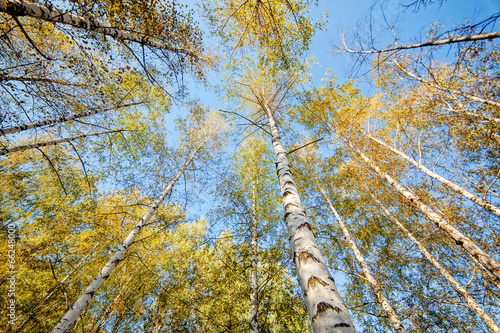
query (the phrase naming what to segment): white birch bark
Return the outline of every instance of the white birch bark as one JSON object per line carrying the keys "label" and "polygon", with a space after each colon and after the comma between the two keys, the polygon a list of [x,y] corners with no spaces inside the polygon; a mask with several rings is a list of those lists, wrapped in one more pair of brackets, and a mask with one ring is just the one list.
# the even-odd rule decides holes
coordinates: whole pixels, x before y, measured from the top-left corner
{"label": "white birch bark", "polygon": [[38,78],[34,77],[27,77],[11,76],[7,76],[0,74],[0,82],[4,81],[8,81],[29,82],[39,82],[52,83],[67,86],[74,86],[79,87],[86,86],[83,84],[73,83],[59,80],[41,77]]}
{"label": "white birch bark", "polygon": [[479,34],[468,36],[450,38],[439,40],[409,45],[399,46],[388,48],[381,50],[376,50],[358,51],[349,49],[346,45],[345,40],[343,40],[344,47],[346,51],[350,53],[363,54],[377,54],[394,51],[426,47],[433,46],[437,46],[462,42],[477,41],[479,40],[492,39],[500,37],[500,32],[493,32],[491,33]]}
{"label": "white birch bark", "polygon": [[372,197],[382,209],[387,217],[398,226],[398,227],[418,248],[424,256],[442,275],[462,298],[466,301],[466,305],[480,317],[491,331],[496,333],[500,332],[500,328],[492,318],[487,314],[484,311],[474,299],[451,275],[427,250],[413,235],[411,232],[406,229],[403,225],[375,196],[371,194]]}
{"label": "white birch bark", "polygon": [[56,118],[28,124],[20,126],[12,127],[4,129],[0,129],[0,134],[3,135],[11,134],[31,129],[45,126],[57,123],[65,122],[97,114],[109,111],[136,105],[142,104],[144,102],[136,102],[138,103],[133,103],[121,105],[115,107],[98,110],[94,110],[82,113],[69,116],[63,116]]}
{"label": "white birch bark", "polygon": [[100,26],[95,20],[76,15],[62,12],[54,8],[50,8],[38,4],[28,3],[18,0],[6,0],[0,3],[0,11],[15,17],[27,16],[44,20],[49,22],[66,24],[78,28],[109,36],[119,40],[125,40],[156,48],[163,49],[173,52],[185,54],[197,59],[203,59],[198,54],[186,49],[173,47],[164,43],[154,40],[149,37],[144,37],[122,30],[109,27]]}
{"label": "white birch bark", "polygon": [[30,149],[34,149],[47,146],[54,146],[59,144],[68,142],[87,137],[97,136],[126,131],[124,130],[112,130],[110,131],[106,131],[94,133],[80,135],[72,137],[55,140],[37,143],[19,146],[11,148],[0,148],[0,155],[4,155],[15,152],[22,151]]}
{"label": "white birch bark", "polygon": [[478,197],[456,184],[448,180],[434,172],[430,170],[420,163],[416,161],[401,151],[396,149],[380,140],[368,134],[361,130],[362,133],[373,141],[385,147],[394,153],[403,158],[415,166],[423,172],[432,178],[437,180],[449,188],[465,197],[486,210],[491,213],[500,216],[500,209],[493,205]]}
{"label": "white birch bark", "polygon": [[372,274],[370,269],[363,256],[359,250],[356,243],[352,237],[344,222],[333,205],[330,199],[321,186],[317,185],[323,197],[327,202],[332,213],[334,214],[343,233],[347,243],[351,248],[354,253],[355,257],[363,271],[365,277],[373,291],[382,309],[387,315],[396,333],[407,333],[395,311],[389,302],[376,278]]}
{"label": "white birch bark", "polygon": [[258,249],[257,238],[257,225],[256,202],[256,186],[254,182],[252,182],[252,216],[250,228],[251,230],[251,249],[252,253],[251,255],[250,298],[250,328],[249,333],[259,333],[258,322],[258,287],[257,264],[257,253]]}
{"label": "white birch bark", "polygon": [[371,169],[375,171],[380,177],[384,179],[406,199],[432,221],[439,228],[447,235],[453,239],[457,245],[461,246],[464,250],[476,258],[483,268],[491,272],[496,278],[500,280],[500,263],[496,260],[488,255],[480,248],[468,237],[464,235],[437,213],[429,206],[425,204],[422,200],[383,171],[369,158],[358,149],[347,139],[341,136],[342,139],[369,165]]}
{"label": "white birch bark", "polygon": [[99,272],[97,276],[70,308],[63,316],[59,322],[52,331],[52,333],[61,333],[66,332],[79,316],[84,309],[98,290],[103,284],[121,260],[122,260],[128,249],[131,246],[143,227],[154,214],[162,202],[169,194],[175,184],[185,171],[196,155],[201,149],[207,140],[205,140],[201,145],[196,148],[186,161],[174,178],[170,182],[158,198],[139,221],[107,263]]}
{"label": "white birch bark", "polygon": [[268,117],[272,140],[277,162],[276,163],[277,174],[280,186],[285,214],[285,221],[287,226],[289,239],[298,275],[298,279],[303,293],[308,314],[315,333],[352,333],[356,332],[347,308],[342,300],[318,247],[306,214],[302,206],[299,194],[291,173],[285,151],[282,145],[277,126],[272,113],[264,100],[261,106]]}

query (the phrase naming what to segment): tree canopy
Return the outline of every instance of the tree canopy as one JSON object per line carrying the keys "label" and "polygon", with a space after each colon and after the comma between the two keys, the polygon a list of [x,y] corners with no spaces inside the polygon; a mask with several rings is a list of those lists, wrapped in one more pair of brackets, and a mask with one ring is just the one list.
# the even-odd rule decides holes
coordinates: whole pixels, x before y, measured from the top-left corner
{"label": "tree canopy", "polygon": [[[321,0],[204,0],[187,5],[174,1],[35,1],[5,0],[0,6],[0,252],[3,259],[0,268],[0,327],[6,332],[340,332],[500,332],[500,73],[497,23],[500,7],[496,4],[483,5],[476,16],[466,16],[465,9],[446,1],[390,1],[335,5],[338,11],[324,11],[333,3]],[[353,25],[335,37],[343,17]]]}

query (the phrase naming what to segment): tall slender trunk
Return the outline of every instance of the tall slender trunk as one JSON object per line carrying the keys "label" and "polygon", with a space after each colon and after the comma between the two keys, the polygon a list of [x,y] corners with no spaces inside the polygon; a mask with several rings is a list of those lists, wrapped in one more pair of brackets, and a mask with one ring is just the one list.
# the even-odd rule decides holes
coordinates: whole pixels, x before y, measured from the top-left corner
{"label": "tall slender trunk", "polygon": [[[481,271],[483,274],[484,279],[494,285],[500,290],[500,280],[495,277],[490,271],[482,269]],[[469,253],[467,251],[467,254],[469,257],[477,267],[482,268],[482,266],[480,262],[478,262],[478,260]]]}
{"label": "tall slender trunk", "polygon": [[430,170],[401,151],[394,148],[388,145],[382,141],[368,134],[361,130],[362,133],[373,141],[378,143],[406,160],[415,166],[423,172],[429,176],[437,180],[449,188],[465,197],[486,210],[500,217],[500,209],[493,205],[478,197],[456,184],[450,181]]}
{"label": "tall slender trunk", "polygon": [[328,204],[331,211],[334,214],[343,233],[347,243],[351,248],[354,253],[355,257],[362,269],[366,279],[373,290],[382,309],[387,315],[396,332],[401,333],[406,333],[406,331],[395,311],[390,304],[378,282],[371,272],[363,256],[359,250],[356,243],[352,237],[344,222],[333,205],[330,199],[321,186],[317,185],[317,187]]}
{"label": "tall slender trunk", "polygon": [[104,27],[99,25],[96,20],[80,16],[62,12],[54,8],[32,3],[28,3],[18,0],[7,0],[0,3],[0,11],[15,17],[27,16],[43,20],[54,23],[61,23],[73,26],[73,27],[109,36],[119,40],[125,40],[156,48],[170,51],[176,53],[180,53],[188,55],[196,59],[202,59],[199,55],[187,49],[173,47],[164,43],[154,40],[148,36],[140,36],[127,31],[109,27]]}
{"label": "tall slender trunk", "polygon": [[38,122],[32,123],[25,125],[7,128],[5,129],[0,129],[0,135],[4,135],[11,134],[31,129],[49,125],[57,123],[61,123],[93,115],[109,111],[127,107],[137,105],[144,103],[145,102],[136,102],[138,103],[133,103],[121,105],[115,107],[107,108],[99,110],[94,110],[73,115],[69,116],[63,116],[56,118]]}
{"label": "tall slender trunk", "polygon": [[277,162],[276,163],[277,174],[280,185],[287,228],[291,248],[298,275],[298,279],[304,296],[307,310],[315,333],[337,332],[346,333],[352,333],[356,332],[347,308],[342,300],[318,247],[306,214],[302,206],[299,194],[291,173],[285,151],[282,145],[278,129],[272,112],[265,101],[260,101],[264,111],[268,117],[272,140]]}
{"label": "tall slender trunk", "polygon": [[424,256],[442,275],[466,302],[467,307],[476,313],[485,323],[492,332],[500,332],[500,327],[495,323],[491,317],[489,317],[474,299],[451,275],[427,250],[413,235],[410,231],[408,231],[398,219],[373,195],[371,195],[372,197],[382,209],[388,218],[397,225],[400,230],[415,244]]}
{"label": "tall slender trunk", "polygon": [[345,138],[339,133],[340,137],[368,164],[371,169],[377,173],[380,177],[384,179],[406,199],[432,221],[434,222],[437,227],[441,229],[444,233],[450,237],[467,252],[477,259],[483,268],[490,271],[497,279],[500,279],[500,263],[496,260],[488,255],[480,248],[468,237],[464,235],[420,199],[414,194],[380,169],[374,162],[353,145],[351,141]]}
{"label": "tall slender trunk", "polygon": [[[113,313],[117,311],[118,307],[114,306],[120,298],[125,290],[130,287],[128,285],[132,279],[134,275],[138,272],[141,267],[142,263],[140,263],[126,281],[123,281],[119,290],[114,298],[109,304],[104,312],[100,314],[100,318],[94,323],[90,329],[90,333],[99,333],[101,330],[103,325],[107,320],[112,318]],[[129,295],[135,292],[134,290],[130,291],[129,289]]]}
{"label": "tall slender trunk", "polygon": [[0,148],[0,155],[6,155],[10,153],[31,149],[35,149],[41,147],[50,146],[54,146],[59,144],[68,142],[83,138],[108,134],[122,132],[126,130],[112,130],[110,131],[106,131],[94,133],[80,135],[72,137],[55,140],[37,143],[19,146],[11,148]]}
{"label": "tall slender trunk", "polygon": [[55,333],[66,332],[74,321],[76,320],[98,290],[110,275],[115,268],[122,259],[130,246],[131,246],[143,227],[154,214],[156,210],[163,201],[170,193],[175,184],[185,171],[196,155],[202,148],[208,139],[206,139],[202,144],[197,147],[189,157],[173,179],[172,179],[158,199],[153,204],[139,221],[107,263],[99,272],[97,276],[70,308],[63,316],[51,333]]}
{"label": "tall slender trunk", "polygon": [[250,294],[250,333],[259,333],[258,322],[258,306],[259,302],[258,297],[258,287],[257,264],[257,253],[258,249],[257,238],[257,223],[256,200],[256,186],[254,181],[252,181],[252,216],[250,228],[251,234],[251,261]]}
{"label": "tall slender trunk", "polygon": [[11,76],[7,76],[0,74],[0,82],[7,81],[28,82],[41,82],[52,83],[67,86],[83,87],[87,85],[82,84],[78,84],[64,81],[42,77],[31,77]]}

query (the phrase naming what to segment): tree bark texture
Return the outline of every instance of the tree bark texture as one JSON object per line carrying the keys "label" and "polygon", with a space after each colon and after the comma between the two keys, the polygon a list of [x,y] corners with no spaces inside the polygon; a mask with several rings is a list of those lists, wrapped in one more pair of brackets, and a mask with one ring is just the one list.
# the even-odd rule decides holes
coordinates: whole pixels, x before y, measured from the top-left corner
{"label": "tree bark texture", "polygon": [[285,151],[282,145],[278,129],[272,112],[265,102],[262,103],[265,112],[268,117],[276,159],[276,168],[282,196],[285,213],[285,221],[287,226],[289,239],[295,265],[297,270],[299,283],[303,293],[309,317],[315,333],[352,333],[356,332],[347,308],[342,300],[318,247],[312,229],[302,205],[299,194],[291,173]]}
{"label": "tree bark texture", "polygon": [[464,250],[470,254],[481,264],[482,268],[489,271],[500,281],[500,263],[496,260],[488,255],[480,248],[468,237],[464,235],[426,204],[419,198],[409,190],[400,184],[394,179],[383,171],[369,158],[353,145],[351,141],[341,136],[348,146],[350,146],[372,170],[376,172],[380,177],[384,179],[405,198],[408,202],[419,210],[433,222],[440,229],[447,235],[453,239],[457,245],[461,246]]}
{"label": "tree bark texture", "polygon": [[0,129],[0,134],[3,135],[11,134],[31,129],[45,126],[69,121],[101,113],[131,106],[142,104],[144,102],[136,102],[138,103],[133,103],[121,105],[115,107],[107,108],[99,110],[94,110],[73,115],[69,116],[63,116],[56,118],[28,124],[20,126],[12,127],[4,129]]}
{"label": "tree bark texture", "polygon": [[110,131],[105,131],[96,133],[84,134],[72,137],[55,140],[37,143],[19,146],[11,148],[0,148],[0,155],[6,155],[10,153],[43,147],[50,146],[54,146],[59,144],[68,142],[83,138],[108,134],[122,132],[126,130],[112,130]]}
{"label": "tree bark texture", "polygon": [[359,51],[348,49],[344,44],[346,51],[350,53],[365,54],[377,54],[394,51],[426,47],[433,46],[437,46],[462,42],[468,42],[489,39],[500,38],[500,32],[493,32],[491,33],[479,34],[475,35],[459,37],[445,39],[433,41],[429,41],[422,43],[400,46],[378,50]]}
{"label": "tree bark texture", "polygon": [[155,48],[167,50],[172,52],[185,54],[197,59],[202,59],[199,55],[189,50],[173,47],[161,42],[150,39],[152,38],[137,35],[126,31],[109,27],[100,26],[95,20],[72,14],[62,12],[54,8],[49,8],[45,6],[36,4],[28,3],[18,0],[7,0],[0,3],[0,11],[15,17],[27,16],[43,20],[54,23],[63,23],[78,28],[113,37],[114,39],[130,41]]}

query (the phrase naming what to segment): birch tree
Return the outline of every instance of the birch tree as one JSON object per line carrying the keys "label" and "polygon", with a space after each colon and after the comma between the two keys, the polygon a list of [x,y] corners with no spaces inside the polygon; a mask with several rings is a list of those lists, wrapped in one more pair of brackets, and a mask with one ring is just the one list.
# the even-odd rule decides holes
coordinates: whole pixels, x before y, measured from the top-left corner
{"label": "birch tree", "polygon": [[492,205],[464,189],[457,184],[453,183],[441,176],[430,170],[404,153],[386,144],[382,141],[368,134],[363,132],[365,136],[378,143],[406,160],[412,164],[431,177],[439,181],[456,192],[492,213],[500,217],[500,209]]}
{"label": "birch tree", "polygon": [[304,211],[288,162],[276,122],[279,110],[284,107],[283,101],[298,78],[298,74],[290,76],[283,72],[282,77],[273,78],[273,76],[261,74],[257,77],[250,73],[246,73],[246,79],[232,84],[240,88],[236,91],[229,91],[234,96],[239,97],[243,102],[259,111],[257,115],[267,120],[276,158],[277,175],[280,186],[290,246],[299,278],[299,283],[303,292],[309,317],[315,332],[344,331],[354,333],[355,329],[348,312],[339,294],[315,240],[313,229]]}
{"label": "birch tree", "polygon": [[[292,152],[292,162],[296,169],[299,170],[301,185],[305,185],[308,193],[308,202],[316,207],[318,218],[324,219],[323,211],[334,215],[336,220],[333,224],[338,226],[343,237],[342,241],[349,249],[352,256],[351,262],[345,266],[349,267],[360,266],[363,274],[359,274],[362,283],[367,283],[372,290],[381,311],[388,320],[386,328],[391,327],[396,332],[406,332],[401,320],[392,304],[395,300],[389,300],[386,294],[387,287],[383,288],[388,282],[379,281],[372,272],[377,269],[370,269],[370,265],[366,259],[358,246],[355,237],[348,226],[345,218],[342,218],[340,214],[334,206],[332,200],[336,200],[338,207],[346,206],[345,212],[351,212],[349,199],[346,194],[351,191],[345,189],[345,178],[340,180],[342,177],[341,172],[328,164],[334,161],[340,163],[344,162],[332,156],[328,160],[322,161],[316,148],[311,148],[313,145],[305,145]],[[329,196],[326,191],[333,191],[338,192],[334,199]],[[334,229],[324,223],[321,226],[322,229]],[[349,303],[354,312],[357,310],[356,304]],[[354,212],[361,209],[353,207]],[[350,303],[354,298],[349,295]],[[331,264],[338,266],[338,263],[332,262]],[[374,229],[373,234],[378,233]],[[326,206],[322,209],[319,207]]]}
{"label": "birch tree", "polygon": [[[154,104],[157,110],[168,108],[174,95],[184,89],[178,78],[188,72],[198,79],[202,76],[203,63],[201,35],[190,13],[182,6],[172,2],[159,4],[155,2],[144,1],[140,3],[78,2],[67,1],[56,4],[16,1],[11,1],[0,4],[0,14],[4,19],[1,25],[5,37],[0,44],[0,65],[2,72],[0,81],[3,116],[0,125],[4,135],[16,133],[20,128],[33,132],[43,132],[50,127],[57,128],[59,137],[73,137],[92,128],[94,132],[110,129],[112,122],[128,122]],[[15,139],[20,137],[7,136],[0,139],[2,147],[15,146]],[[115,107],[121,109],[114,112],[88,112],[92,110],[109,110]],[[158,62],[150,61],[151,57],[162,60]],[[131,108],[121,108],[127,104]]]}
{"label": "birch tree", "polygon": [[318,187],[333,214],[334,214],[343,232],[347,242],[354,253],[357,260],[363,271],[365,276],[373,290],[384,312],[386,313],[394,328],[395,332],[406,332],[406,331],[397,315],[382,290],[378,282],[373,275],[346,226],[342,219],[324,190],[320,187]]}
{"label": "birch tree", "polygon": [[[217,125],[217,119],[213,117],[206,121],[201,128],[194,129],[191,136],[194,141],[194,148],[185,162],[176,174],[165,187],[161,195],[154,202],[143,216],[137,223],[133,229],[118,248],[106,265],[100,270],[98,275],[71,307],[63,316],[58,324],[53,330],[53,332],[66,332],[75,321],[101,286],[120,262],[131,245],[139,234],[141,230],[153,216],[159,206],[170,193],[174,185],[184,173],[199,152],[204,148],[205,144],[209,141],[217,140],[216,135],[223,129]],[[201,116],[197,115],[198,119]]]}
{"label": "birch tree", "polygon": [[[248,308],[248,331],[253,332],[273,330],[302,331],[309,329],[307,316],[298,294],[298,287],[290,276],[287,254],[283,249],[281,218],[276,208],[280,199],[279,194],[272,185],[274,175],[271,165],[273,157],[261,134],[255,134],[241,143],[240,147],[231,161],[232,165],[229,172],[223,174],[215,194],[220,197],[220,202],[210,218],[223,223],[231,230],[232,240],[239,244],[240,265],[231,265],[237,272],[240,278],[244,277],[248,286],[245,290],[248,295],[249,303],[244,303]],[[288,293],[282,289],[287,287]]]}
{"label": "birch tree", "polygon": [[500,328],[493,320],[480,306],[474,299],[450,274],[429,252],[403,225],[377,198],[373,196],[373,198],[382,209],[385,215],[400,228],[403,233],[416,245],[428,261],[438,270],[460,295],[462,297],[466,300],[467,304],[486,324],[492,332],[498,332]]}
{"label": "birch tree", "polygon": [[[67,149],[60,149],[55,152],[59,163],[66,163],[65,193],[58,183],[57,177],[43,163],[24,154],[18,154],[1,162],[2,174],[2,211],[8,219],[1,222],[14,223],[18,237],[16,249],[17,263],[16,286],[17,293],[15,325],[7,324],[9,319],[3,308],[0,325],[10,332],[48,331],[54,326],[65,308],[69,307],[71,301],[103,263],[118,235],[122,234],[123,223],[127,224],[136,215],[141,213],[142,207],[150,201],[135,190],[116,191],[112,194],[103,194],[98,197],[88,193],[88,182],[95,186],[100,176],[89,173],[87,180],[80,170],[71,168],[71,164],[78,166]],[[110,278],[101,292],[100,300],[90,313],[86,313],[79,325],[88,331],[106,315],[103,309],[108,307],[120,313],[124,304],[141,307],[148,294],[157,287],[147,272],[140,275],[138,269],[142,265],[140,260],[135,256],[122,263],[117,272],[124,280]],[[149,241],[149,251],[140,245],[145,240],[138,240],[134,249],[137,256],[153,265],[157,264],[155,253],[163,247],[161,242],[152,242],[166,228],[171,228],[171,223],[182,219],[179,207],[162,205],[158,210],[157,219],[142,232]],[[18,192],[12,185],[13,180],[21,186]],[[29,174],[18,171],[30,165]],[[1,252],[7,249],[2,236]],[[130,281],[129,285],[121,282]]]}
{"label": "birch tree", "polygon": [[[436,190],[424,182],[418,183],[423,176],[415,176],[400,160],[389,156],[379,143],[372,143],[359,135],[360,127],[365,127],[364,132],[384,133],[384,138],[391,137],[394,146],[410,147],[418,158],[422,158],[428,149],[427,140],[405,141],[419,131],[426,133],[428,123],[426,118],[419,118],[403,111],[409,112],[404,103],[396,104],[403,107],[399,109],[384,104],[384,95],[375,95],[368,99],[363,98],[351,83],[337,85],[333,79],[323,88],[304,93],[303,97],[306,102],[297,110],[292,113],[301,122],[312,129],[315,137],[337,132],[336,137],[339,141],[331,140],[330,144],[335,148],[334,153],[344,160],[345,171],[344,175],[350,175],[347,179],[333,182],[333,186],[341,187],[345,184],[350,184],[350,188],[345,191],[351,193],[351,200],[346,202],[347,209],[365,209],[369,204],[359,198],[365,196],[367,189],[359,189],[358,183],[366,182],[366,178],[372,179],[368,186],[369,191],[383,191],[385,196],[395,195],[388,189],[392,188],[385,177],[375,181],[381,175],[391,174],[392,180],[396,177],[411,182],[413,188],[409,193],[420,196],[432,204],[432,208],[456,226],[470,232],[478,246],[485,250],[492,252],[490,258],[494,259],[497,251],[489,244],[493,244],[482,234],[476,233],[468,226],[482,226],[477,214],[458,219],[460,212],[467,211],[454,205],[449,208],[459,210],[453,214],[446,206],[451,202],[462,202],[458,196],[451,198],[445,196],[450,196],[449,191],[439,192],[439,199],[433,197],[431,193]],[[380,223],[372,225],[367,223],[372,217],[366,213],[359,213],[360,225],[359,230],[366,230],[365,241],[375,248],[372,253],[377,256],[375,260],[383,263],[385,269],[389,270],[389,265],[393,270],[395,276],[399,276],[398,267],[388,262],[393,260],[397,261],[393,254],[390,259],[384,256],[400,247],[400,240],[391,238],[387,240],[384,252],[376,252]],[[350,146],[336,143],[342,140],[341,136],[345,139],[348,134],[349,140],[358,147],[363,147],[363,155],[371,157],[371,163],[376,157],[379,172],[367,173],[368,169],[352,167],[360,163],[354,158],[350,158],[347,150]],[[455,271],[455,266],[447,267],[462,277],[464,273],[474,279],[476,260],[459,251],[454,256],[461,256],[458,260],[468,267],[459,272]],[[443,253],[453,250],[442,239],[430,235],[432,231],[418,223],[419,234],[433,238],[433,247]],[[498,292],[486,284],[491,272],[484,270],[482,277],[476,280],[482,286],[478,289],[485,295],[494,295]],[[479,310],[476,314],[480,314],[491,311],[492,317],[484,317],[486,325],[494,325],[496,309],[482,303],[478,307],[484,307],[483,311]],[[402,315],[406,318],[412,318],[410,328],[419,321],[426,322],[427,310],[422,308],[420,319],[415,320],[409,312],[402,310]],[[391,92],[391,97],[402,102],[400,98],[405,94],[398,95],[397,85],[393,85],[397,88]],[[408,285],[406,288],[391,290],[398,295],[405,292],[412,292]],[[410,202],[402,196],[398,207],[406,206]],[[358,296],[367,291],[356,286]],[[400,265],[406,269],[406,264],[402,261]],[[440,307],[444,313],[449,310]],[[333,174],[340,169],[332,169]],[[358,188],[353,194],[353,186]],[[495,228],[490,233],[495,236]],[[353,268],[345,268],[351,273]],[[442,314],[435,314],[436,318]],[[443,205],[436,206],[444,201]],[[414,287],[420,288],[417,283]],[[331,124],[337,121],[337,125]],[[353,299],[349,299],[351,305]],[[438,320],[444,325],[444,321]],[[408,282],[402,281],[403,285]],[[333,181],[329,179],[328,184]],[[464,285],[468,280],[463,281]]]}

